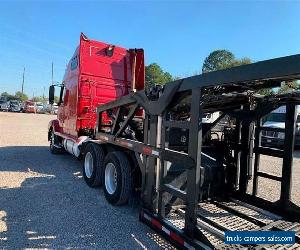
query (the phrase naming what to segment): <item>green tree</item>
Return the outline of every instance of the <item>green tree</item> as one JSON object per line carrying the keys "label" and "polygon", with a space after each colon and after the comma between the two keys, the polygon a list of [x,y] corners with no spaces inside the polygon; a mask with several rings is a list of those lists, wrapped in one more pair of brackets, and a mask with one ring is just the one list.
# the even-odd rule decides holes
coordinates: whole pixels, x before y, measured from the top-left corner
{"label": "green tree", "polygon": [[163,79],[163,84],[167,83],[168,82],[173,81],[173,76],[168,72],[164,72]]}
{"label": "green tree", "polygon": [[153,63],[145,67],[145,75],[146,87],[148,88],[155,85],[162,85],[173,80],[173,78],[171,74],[169,72],[163,71],[161,67],[156,63]]}
{"label": "green tree", "polygon": [[258,94],[263,95],[269,95],[274,94],[274,91],[273,90],[268,88],[263,88],[265,89],[261,89],[257,91]]}
{"label": "green tree", "polygon": [[[239,59],[237,59],[233,53],[227,50],[216,50],[209,54],[209,55],[205,60],[203,64],[202,71],[204,73],[219,70],[225,69],[237,66],[239,66],[252,63],[251,59],[246,57]],[[273,90],[269,89],[261,89],[256,92],[262,95],[269,95],[273,93]]]}
{"label": "green tree", "polygon": [[296,81],[291,81],[287,82],[284,82],[281,86],[278,91],[278,93],[286,93],[294,90],[299,89],[299,83]]}
{"label": "green tree", "polygon": [[247,58],[236,59],[234,54],[231,52],[227,50],[216,50],[209,54],[204,61],[202,68],[202,73],[205,73],[218,70],[226,69],[231,67],[238,66],[251,63],[251,59]]}
{"label": "green tree", "polygon": [[233,66],[231,67],[239,66],[252,63],[251,59],[250,59],[246,57],[239,59],[234,59],[231,66]]}
{"label": "green tree", "polygon": [[42,102],[43,101],[43,97],[39,96],[36,96],[32,98],[32,101],[37,102]]}
{"label": "green tree", "polygon": [[15,94],[15,98],[21,100],[21,101],[25,101],[28,100],[28,96],[25,94],[19,91],[18,90]]}
{"label": "green tree", "polygon": [[9,100],[7,101],[15,99],[15,97],[7,92],[4,92],[0,95],[7,98],[5,99]]}
{"label": "green tree", "polygon": [[205,58],[202,68],[202,73],[204,73],[218,70],[225,69],[229,67],[231,67],[232,62],[234,61],[235,57],[233,53],[227,50],[216,50],[212,52]]}
{"label": "green tree", "polygon": [[54,101],[57,105],[59,101],[59,97],[58,96],[54,96]]}

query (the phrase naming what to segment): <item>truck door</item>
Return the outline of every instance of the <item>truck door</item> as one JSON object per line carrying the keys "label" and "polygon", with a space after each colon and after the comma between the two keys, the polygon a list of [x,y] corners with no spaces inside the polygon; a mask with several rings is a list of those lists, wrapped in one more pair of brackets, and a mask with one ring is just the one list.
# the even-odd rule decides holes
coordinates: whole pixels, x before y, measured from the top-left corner
{"label": "truck door", "polygon": [[63,82],[63,86],[61,88],[59,101],[58,106],[59,104],[58,108],[58,112],[57,115],[59,122],[60,127],[62,127],[64,131],[65,126],[64,121],[65,123],[65,110],[64,106],[66,89],[64,84]]}

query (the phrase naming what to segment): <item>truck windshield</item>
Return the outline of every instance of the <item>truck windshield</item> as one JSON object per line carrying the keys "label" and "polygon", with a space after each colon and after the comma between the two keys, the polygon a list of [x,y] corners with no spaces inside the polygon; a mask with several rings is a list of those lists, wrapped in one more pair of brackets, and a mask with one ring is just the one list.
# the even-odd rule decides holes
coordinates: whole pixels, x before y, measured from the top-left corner
{"label": "truck windshield", "polygon": [[266,121],[273,122],[285,122],[285,113],[271,113],[267,115],[266,120]]}

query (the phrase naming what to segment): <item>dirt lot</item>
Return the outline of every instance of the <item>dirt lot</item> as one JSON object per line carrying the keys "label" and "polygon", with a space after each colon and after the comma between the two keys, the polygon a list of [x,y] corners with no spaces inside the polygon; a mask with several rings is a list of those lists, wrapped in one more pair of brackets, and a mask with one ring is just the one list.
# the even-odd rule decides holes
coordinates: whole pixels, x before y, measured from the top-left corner
{"label": "dirt lot", "polygon": [[[279,199],[280,195],[280,183],[276,181],[270,180],[263,178],[259,178],[258,185],[259,190],[258,191],[258,196],[268,200],[275,201]],[[294,153],[293,166],[293,181],[291,197],[292,202],[300,206],[300,152],[298,148]],[[282,166],[282,159],[277,158],[268,156],[261,156],[260,170],[264,172],[272,174],[277,176],[281,176]]]}
{"label": "dirt lot", "polygon": [[[55,116],[28,114],[0,113],[0,248],[43,248],[47,247],[54,248],[65,248],[69,247],[84,248],[88,247],[112,249],[140,249],[145,248],[156,249],[160,246],[170,247],[147,227],[138,221],[139,204],[133,203],[125,207],[113,207],[107,203],[101,190],[89,188],[82,179],[81,170],[81,163],[68,154],[58,155],[51,155],[48,150],[47,133],[47,123]],[[259,183],[260,190],[259,195],[264,198],[274,200],[278,199],[279,187],[277,183],[262,178]],[[292,200],[300,206],[300,152],[295,150],[294,165],[294,178]],[[266,172],[279,175],[281,170],[281,159],[263,156],[261,169]]]}
{"label": "dirt lot", "polygon": [[54,248],[76,248],[135,249],[160,249],[159,244],[165,244],[156,234],[138,220],[139,205],[133,203],[126,207],[113,207],[107,203],[101,190],[89,188],[82,179],[81,170],[81,163],[68,154],[60,155],[51,155],[48,150],[47,133],[47,124],[54,116],[45,115],[4,113],[0,111],[0,248],[43,248],[47,247]]}

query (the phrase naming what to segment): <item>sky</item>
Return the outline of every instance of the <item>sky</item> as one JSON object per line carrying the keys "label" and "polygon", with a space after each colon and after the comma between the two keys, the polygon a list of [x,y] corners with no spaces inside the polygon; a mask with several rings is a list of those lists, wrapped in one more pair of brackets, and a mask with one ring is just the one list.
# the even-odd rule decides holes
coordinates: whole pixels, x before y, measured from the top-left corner
{"label": "sky", "polygon": [[13,94],[21,89],[23,67],[26,67],[24,91],[30,96],[37,95],[47,94],[49,85],[51,81],[51,64],[54,63],[54,80],[60,82],[63,76],[66,64],[72,55],[79,42],[79,37],[81,32],[85,33],[89,38],[128,48],[144,48],[146,64],[156,62],[165,70],[175,76],[186,77],[201,71],[204,59],[213,51],[217,49],[226,49],[232,51],[237,58],[248,57],[255,61],[268,59],[300,53],[300,1],[179,1],[42,1],[6,1],[0,0],[0,93],[6,91]]}

